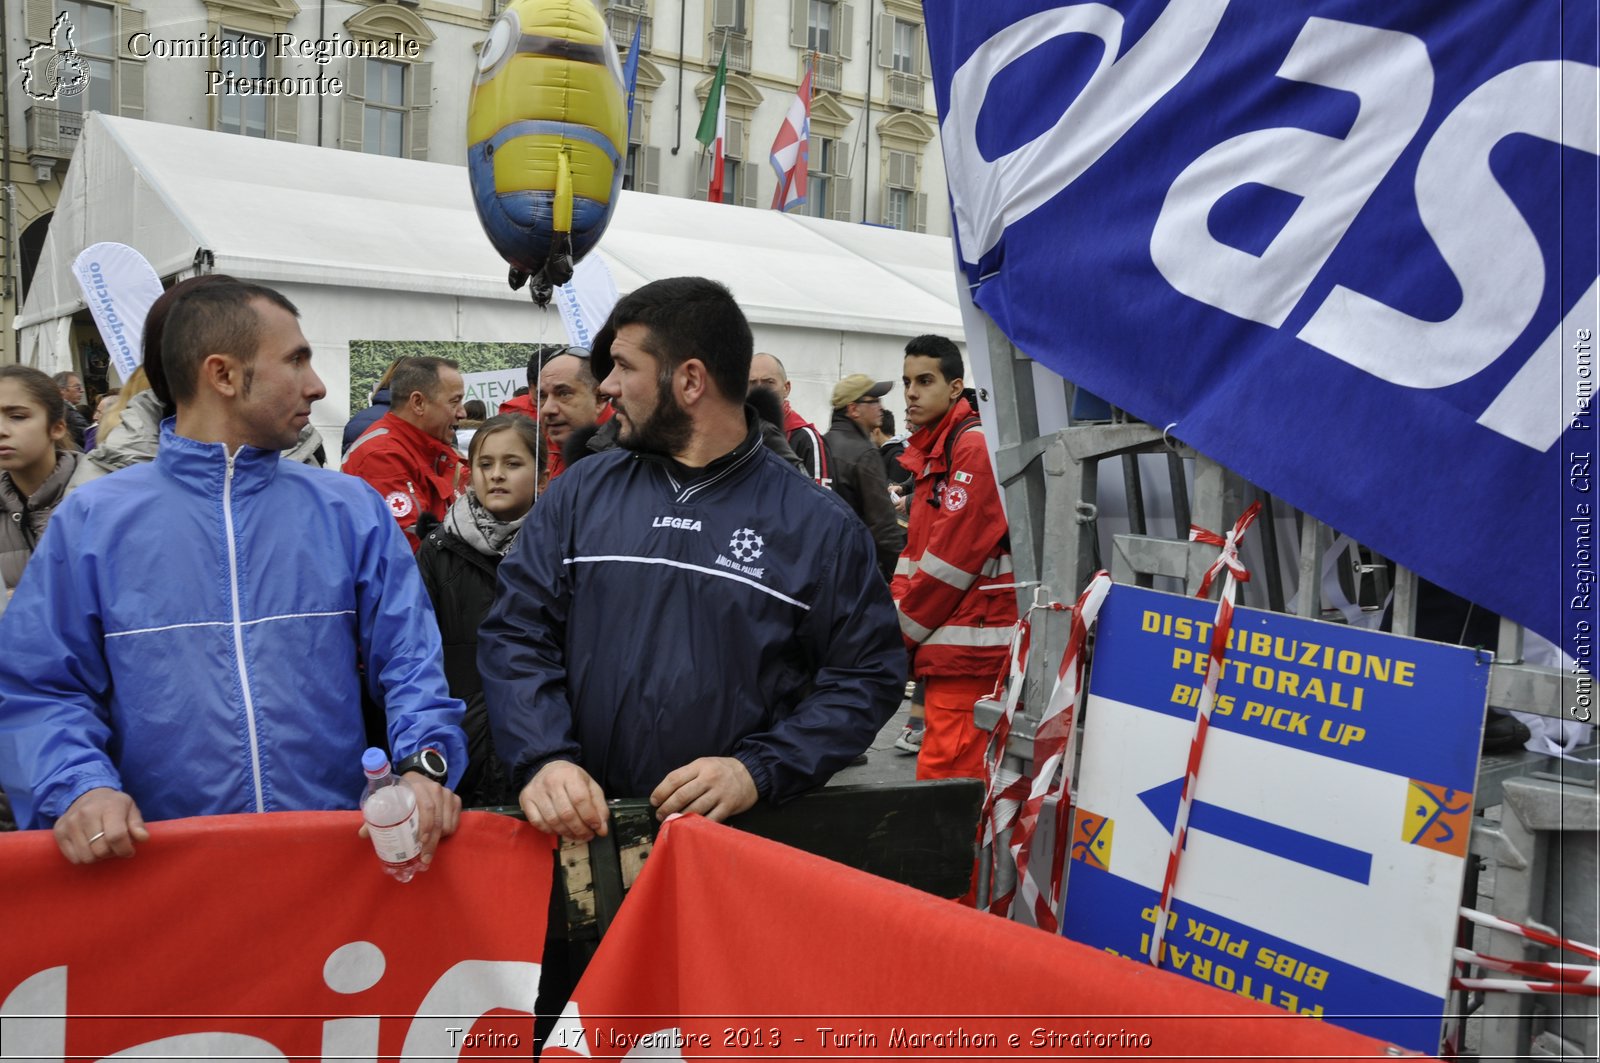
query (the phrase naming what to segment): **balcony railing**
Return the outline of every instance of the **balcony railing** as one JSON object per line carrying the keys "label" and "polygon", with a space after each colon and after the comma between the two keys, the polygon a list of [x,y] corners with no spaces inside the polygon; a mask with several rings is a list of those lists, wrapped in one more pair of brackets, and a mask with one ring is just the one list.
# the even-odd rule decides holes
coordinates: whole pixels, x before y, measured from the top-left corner
{"label": "balcony railing", "polygon": [[620,49],[626,49],[631,43],[636,24],[639,28],[641,51],[648,52],[652,47],[652,18],[649,14],[625,4],[613,4],[606,9],[604,17],[614,44]]}
{"label": "balcony railing", "polygon": [[891,106],[921,111],[924,107],[924,79],[918,75],[910,74],[898,71],[889,71],[887,78],[887,87],[888,101]]}
{"label": "balcony railing", "polygon": [[714,29],[708,34],[707,41],[708,64],[714,67],[718,61],[726,43],[727,67],[729,71],[747,73],[751,70],[751,42],[749,37],[737,31],[722,29]]}
{"label": "balcony railing", "polygon": [[[813,91],[840,92],[843,87],[843,62],[838,56],[818,54],[815,60],[813,83]],[[803,76],[805,56],[801,56],[801,71]]]}
{"label": "balcony railing", "polygon": [[25,113],[25,132],[28,154],[61,159],[70,159],[82,132],[82,116],[79,112],[50,107],[30,106]]}

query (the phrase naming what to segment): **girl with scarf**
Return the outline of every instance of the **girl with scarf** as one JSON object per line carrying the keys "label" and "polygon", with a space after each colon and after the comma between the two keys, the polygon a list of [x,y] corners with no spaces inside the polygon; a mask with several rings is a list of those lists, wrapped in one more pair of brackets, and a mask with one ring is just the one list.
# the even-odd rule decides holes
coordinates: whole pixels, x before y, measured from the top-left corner
{"label": "girl with scarf", "polygon": [[537,423],[518,414],[490,418],[475,432],[468,451],[471,485],[424,540],[417,556],[421,575],[431,597],[442,636],[445,670],[451,693],[465,702],[467,709],[463,725],[468,736],[469,762],[458,790],[465,808],[515,804],[505,768],[495,756],[477,662],[477,632],[494,599],[497,567],[510,548],[534,500],[539,480]]}
{"label": "girl with scarf", "polygon": [[53,511],[82,457],[68,435],[64,400],[52,379],[41,371],[18,365],[0,367],[0,518],[0,613],[4,608]]}

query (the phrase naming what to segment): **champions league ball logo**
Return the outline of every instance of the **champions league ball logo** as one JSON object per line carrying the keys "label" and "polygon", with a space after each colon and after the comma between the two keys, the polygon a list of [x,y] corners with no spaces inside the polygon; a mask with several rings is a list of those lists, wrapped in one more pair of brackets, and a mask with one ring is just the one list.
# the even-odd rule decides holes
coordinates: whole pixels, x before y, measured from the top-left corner
{"label": "champions league ball logo", "polygon": [[749,563],[761,558],[764,546],[764,540],[750,528],[742,528],[735,532],[729,542],[729,548],[735,559],[743,563]]}

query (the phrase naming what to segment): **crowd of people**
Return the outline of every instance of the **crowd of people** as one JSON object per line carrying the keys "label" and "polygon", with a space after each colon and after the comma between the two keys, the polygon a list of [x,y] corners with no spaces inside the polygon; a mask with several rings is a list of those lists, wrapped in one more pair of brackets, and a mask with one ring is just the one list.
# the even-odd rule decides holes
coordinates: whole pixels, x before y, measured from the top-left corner
{"label": "crowd of people", "polygon": [[144,363],[84,442],[72,416],[82,382],[10,365],[0,375],[0,557],[0,785],[11,800],[4,825],[49,830],[72,863],[132,856],[148,836],[145,820],[252,811],[355,808],[362,790],[361,749],[383,745],[422,808],[425,861],[467,808],[515,804],[538,829],[581,842],[608,831],[608,798],[648,798],[662,817],[685,811],[725,820],[762,800],[780,802],[820,785],[866,750],[905,698],[908,675],[925,687],[925,738],[909,729],[897,746],[918,754],[918,778],[983,777],[985,735],[972,725],[972,703],[995,686],[1016,612],[1010,567],[997,488],[966,392],[960,352],[947,338],[923,335],[907,344],[903,382],[909,437],[894,438],[881,405],[894,384],[853,373],[832,390],[833,421],[825,433],[793,411],[782,361],[755,352],[748,322],[726,287],[698,277],[655,281],[621,298],[592,347],[548,350],[529,366],[530,390],[485,419],[478,408],[464,456],[456,434],[468,416],[460,366],[433,356],[399,358],[344,436],[342,472],[326,471],[310,408],[326,394],[294,308],[278,291],[215,275],[182,282],[159,298],[146,323]]}

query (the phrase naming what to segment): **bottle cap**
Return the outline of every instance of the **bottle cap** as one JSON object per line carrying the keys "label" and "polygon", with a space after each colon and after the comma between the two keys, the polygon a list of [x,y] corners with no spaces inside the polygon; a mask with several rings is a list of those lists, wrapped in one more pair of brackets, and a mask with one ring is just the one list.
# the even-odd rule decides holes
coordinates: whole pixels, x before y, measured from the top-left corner
{"label": "bottle cap", "polygon": [[371,747],[366,750],[362,757],[362,765],[365,772],[370,775],[381,775],[389,769],[389,763],[387,755],[381,748]]}

